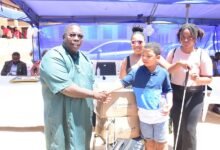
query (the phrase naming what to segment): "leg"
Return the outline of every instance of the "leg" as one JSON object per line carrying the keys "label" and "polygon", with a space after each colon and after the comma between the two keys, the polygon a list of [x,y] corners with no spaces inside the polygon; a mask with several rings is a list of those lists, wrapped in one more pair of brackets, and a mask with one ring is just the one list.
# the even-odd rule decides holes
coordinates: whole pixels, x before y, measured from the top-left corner
{"label": "leg", "polygon": [[202,90],[201,92],[197,92],[192,94],[190,99],[189,100],[186,104],[186,112],[185,119],[186,121],[183,130],[183,149],[186,150],[196,150],[196,146],[197,142],[196,137],[196,130],[197,124],[200,118],[202,113],[203,103],[203,95]]}
{"label": "leg", "polygon": [[[174,145],[173,147],[174,149],[176,144],[176,150],[183,150],[181,149],[182,145],[182,129],[184,121],[182,117],[182,119],[179,131],[179,133],[177,136],[177,131],[179,127],[177,126],[179,126],[179,122],[180,112],[181,107],[179,108],[180,107],[176,107],[176,108],[172,110],[172,115],[171,113],[173,123],[173,127],[174,139],[174,143],[173,141]],[[177,139],[178,137],[178,143],[176,143]]]}
{"label": "leg", "polygon": [[153,140],[148,140],[146,141],[145,142],[145,150],[156,150],[156,148],[155,141]]}
{"label": "leg", "polygon": [[145,150],[149,150],[148,147],[153,147],[152,142],[150,142],[153,138],[153,126],[152,124],[148,124],[143,122],[140,122],[141,137],[146,140],[144,140]]}
{"label": "leg", "polygon": [[168,129],[169,124],[169,120],[166,121],[161,123],[159,123],[155,124],[154,127],[154,132],[155,146],[155,150],[168,150],[168,146],[167,141],[169,132]]}
{"label": "leg", "polygon": [[168,146],[167,142],[155,142],[156,148],[156,150],[168,150]]}
{"label": "leg", "polygon": [[178,137],[178,143],[176,143],[177,137],[177,133],[179,122],[180,113],[182,102],[183,95],[183,91],[178,89],[177,87],[176,89],[174,85],[173,90],[173,106],[171,110],[171,118],[173,122],[173,127],[174,139],[174,143],[173,141],[174,145],[173,148],[174,148],[176,144],[176,150],[182,150],[182,130],[181,132],[182,125],[184,121],[182,118],[180,130]]}

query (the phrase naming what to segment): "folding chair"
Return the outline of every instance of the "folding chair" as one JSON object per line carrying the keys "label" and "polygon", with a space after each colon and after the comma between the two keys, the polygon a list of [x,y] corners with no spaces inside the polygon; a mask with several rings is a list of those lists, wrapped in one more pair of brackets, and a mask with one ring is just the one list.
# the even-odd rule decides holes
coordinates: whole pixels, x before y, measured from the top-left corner
{"label": "folding chair", "polygon": [[[219,88],[220,81],[220,77],[213,77],[213,80],[212,81],[208,86],[206,84],[204,94],[205,94],[204,97],[204,103],[202,117],[202,121],[204,122],[206,117],[209,106],[209,104],[220,104],[220,86]],[[208,88],[209,85],[212,89],[213,90],[208,90],[207,86]]]}

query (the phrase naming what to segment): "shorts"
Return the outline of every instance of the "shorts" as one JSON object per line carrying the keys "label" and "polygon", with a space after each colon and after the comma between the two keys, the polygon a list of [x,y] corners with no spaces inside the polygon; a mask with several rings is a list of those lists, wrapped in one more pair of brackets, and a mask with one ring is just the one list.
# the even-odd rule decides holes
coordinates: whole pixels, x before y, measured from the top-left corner
{"label": "shorts", "polygon": [[168,128],[169,122],[168,124],[168,120],[166,121],[161,123],[151,124],[146,123],[142,122],[140,122],[141,135],[143,139],[148,140],[153,140],[160,143],[167,142],[169,132]]}

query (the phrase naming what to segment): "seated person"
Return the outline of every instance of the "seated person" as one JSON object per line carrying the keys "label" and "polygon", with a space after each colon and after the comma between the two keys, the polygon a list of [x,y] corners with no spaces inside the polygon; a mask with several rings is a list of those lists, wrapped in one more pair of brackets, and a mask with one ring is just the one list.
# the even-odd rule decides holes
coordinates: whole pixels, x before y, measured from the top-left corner
{"label": "seated person", "polygon": [[26,76],[27,74],[27,68],[26,63],[25,63],[21,61],[20,60],[20,54],[18,52],[14,52],[12,55],[12,60],[8,61],[6,61],[1,72],[1,75],[4,76],[10,75],[13,76],[19,76],[23,75]]}

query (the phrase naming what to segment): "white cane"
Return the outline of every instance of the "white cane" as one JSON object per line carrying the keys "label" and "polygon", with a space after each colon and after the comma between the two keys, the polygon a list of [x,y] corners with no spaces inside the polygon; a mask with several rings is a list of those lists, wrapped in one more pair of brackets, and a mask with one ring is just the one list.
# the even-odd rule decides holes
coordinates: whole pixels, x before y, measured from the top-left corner
{"label": "white cane", "polygon": [[174,150],[176,150],[178,142],[180,129],[181,125],[182,118],[183,108],[184,110],[185,99],[187,87],[187,85],[189,74],[189,68],[186,73],[184,89],[182,101],[181,110],[179,120],[177,131],[176,139],[175,144]]}

